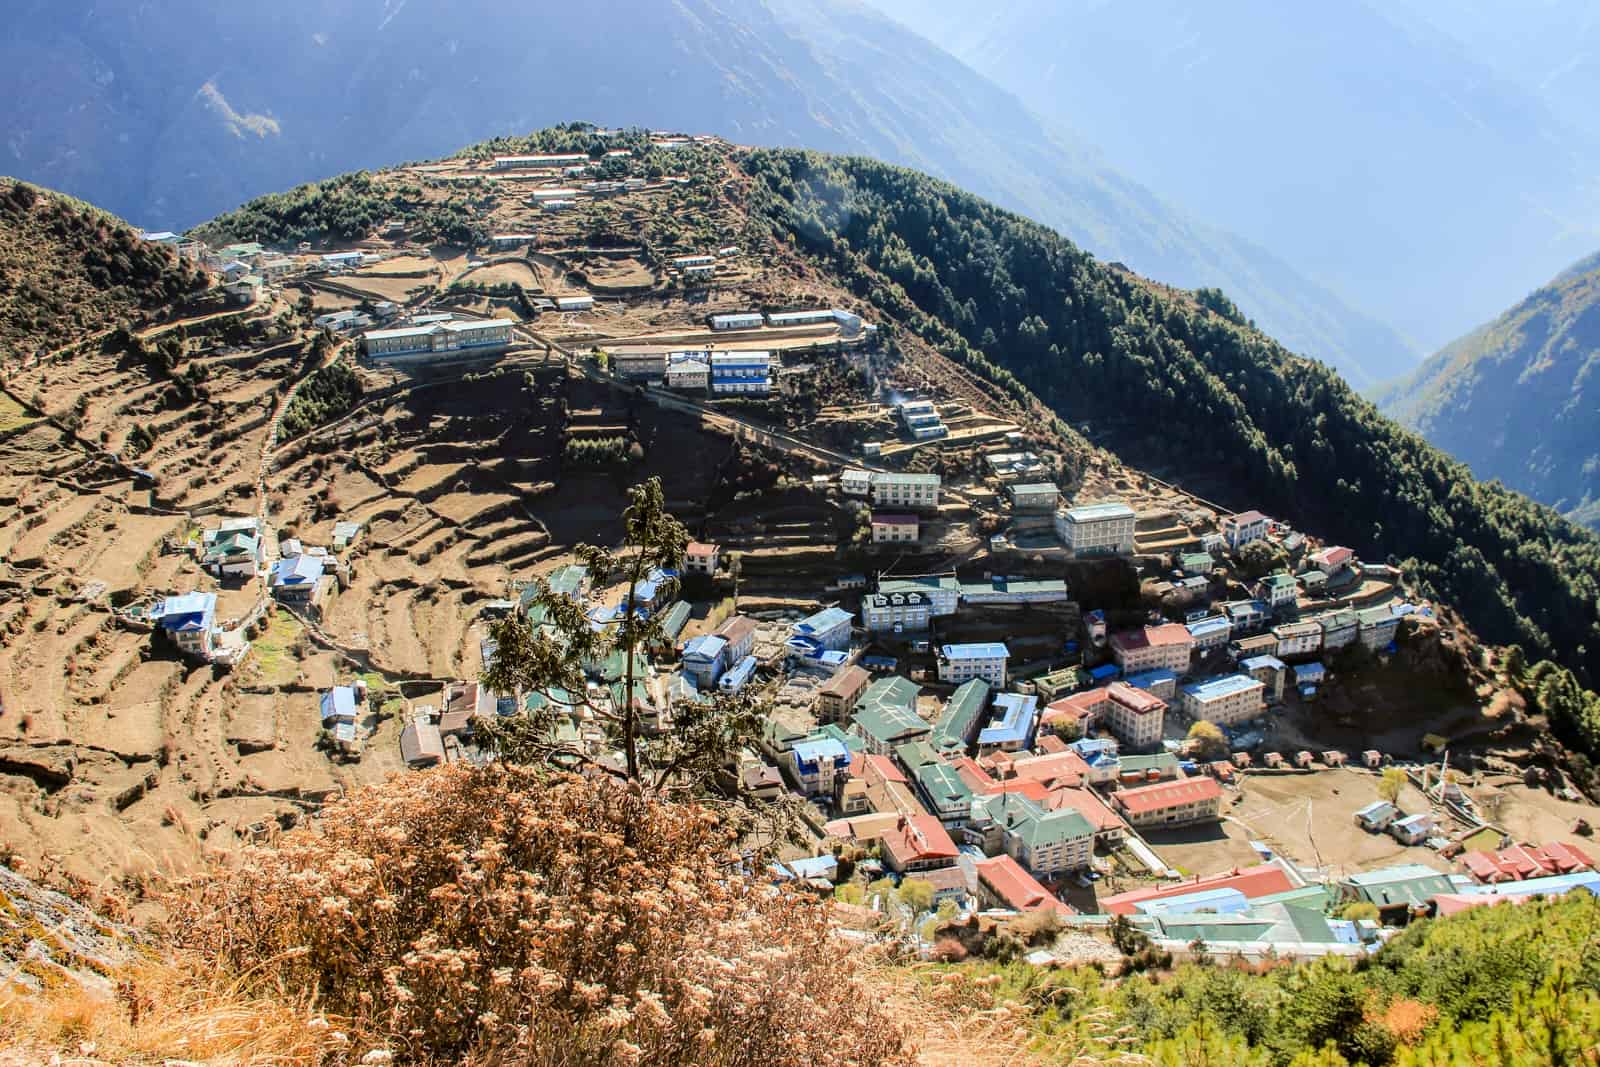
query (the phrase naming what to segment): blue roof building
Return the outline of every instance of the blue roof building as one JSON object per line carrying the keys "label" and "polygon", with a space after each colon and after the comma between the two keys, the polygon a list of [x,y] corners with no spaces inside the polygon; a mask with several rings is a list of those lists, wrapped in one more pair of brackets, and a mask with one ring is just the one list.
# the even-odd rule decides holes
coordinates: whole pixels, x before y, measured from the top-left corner
{"label": "blue roof building", "polygon": [[1121,667],[1114,663],[1108,663],[1090,669],[1089,674],[1096,682],[1105,682],[1116,679],[1122,672]]}
{"label": "blue roof building", "polygon": [[717,684],[724,693],[737,693],[747,684],[756,669],[758,662],[754,655],[747,655],[736,665],[720,677]]}
{"label": "blue roof building", "polygon": [[1178,674],[1170,669],[1156,668],[1132,674],[1123,679],[1129,686],[1150,692],[1159,697],[1170,700],[1175,694]]}
{"label": "blue roof building", "polygon": [[280,560],[273,566],[271,584],[274,595],[282,599],[305,600],[312,596],[325,571],[325,561],[322,557],[301,554]]}
{"label": "blue roof building", "polygon": [[1319,662],[1303,664],[1294,666],[1295,681],[1296,685],[1314,685],[1324,683],[1326,676],[1326,670],[1323,664]]}
{"label": "blue roof building", "polygon": [[1002,642],[941,645],[937,650],[938,674],[940,681],[962,683],[973,678],[981,678],[997,688],[1006,684],[1009,650]]}
{"label": "blue roof building", "polygon": [[795,624],[792,630],[794,637],[809,641],[822,650],[843,650],[849,647],[853,615],[837,607],[829,607],[821,610]]}
{"label": "blue roof building", "polygon": [[168,597],[151,614],[176,646],[189,656],[208,658],[212,648],[215,625],[216,594],[208,592],[194,592],[187,594]]}
{"label": "blue roof building", "polygon": [[320,712],[322,725],[327,728],[339,722],[354,723],[357,706],[355,689],[350,686],[336,686],[321,696]]}
{"label": "blue roof building", "polygon": [[1226,616],[1210,616],[1186,625],[1194,643],[1194,647],[1198,650],[1218,647],[1227,643],[1232,633],[1233,625]]}
{"label": "blue roof building", "polygon": [[697,687],[703,689],[715,683],[721,674],[724,665],[723,661],[727,643],[726,639],[712,635],[702,635],[685,642],[682,658],[683,673],[694,681]]}
{"label": "blue roof building", "polygon": [[1038,717],[1038,702],[1035,696],[1007,692],[996,695],[993,700],[994,715],[987,726],[978,733],[977,743],[980,751],[1016,751],[1029,747]]}

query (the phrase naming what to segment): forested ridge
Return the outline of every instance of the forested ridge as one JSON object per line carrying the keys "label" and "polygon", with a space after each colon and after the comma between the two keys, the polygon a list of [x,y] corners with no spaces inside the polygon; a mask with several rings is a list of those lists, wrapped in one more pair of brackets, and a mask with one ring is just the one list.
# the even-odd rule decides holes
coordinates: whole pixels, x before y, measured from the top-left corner
{"label": "forested ridge", "polygon": [[1420,586],[1457,607],[1484,639],[1557,659],[1590,688],[1600,676],[1600,540],[1560,515],[1496,484],[1477,482],[1467,467],[1383,416],[1325,365],[1293,355],[1252,327],[1219,291],[1170,291],[1098,262],[1056,233],[922,174],[864,159],[762,149],[746,155],[743,166],[757,182],[751,195],[779,236],[828,261],[858,293],[954,357],[1005,382],[1031,389],[1069,421],[1088,420],[1124,458],[1221,483],[1232,506],[1266,510],[1373,559],[1397,557]]}
{"label": "forested ridge", "polygon": [[0,355],[11,357],[55,348],[149,312],[166,311],[208,284],[200,269],[182,260],[169,247],[146,242],[121,220],[88,204],[17,181],[0,178]]}

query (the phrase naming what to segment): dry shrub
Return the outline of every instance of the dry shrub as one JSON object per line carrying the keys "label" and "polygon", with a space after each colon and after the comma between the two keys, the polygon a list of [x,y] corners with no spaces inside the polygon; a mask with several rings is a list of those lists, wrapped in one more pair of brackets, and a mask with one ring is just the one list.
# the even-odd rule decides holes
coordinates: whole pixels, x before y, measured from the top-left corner
{"label": "dry shrub", "polygon": [[191,884],[175,903],[173,937],[279,988],[303,990],[324,1010],[348,1018],[358,1034],[386,1039],[402,1060],[517,1065],[622,1064],[773,1065],[909,1063],[900,1030],[878,1010],[820,906],[802,897],[776,893],[738,874],[734,832],[710,809],[647,800],[613,783],[504,767],[454,766],[396,778],[327,807],[314,828],[294,831]]}
{"label": "dry shrub", "polygon": [[1402,998],[1394,1000],[1373,1021],[1382,1023],[1401,1044],[1414,1044],[1421,1040],[1430,1026],[1437,1020],[1439,1013],[1437,1007],[1415,1000]]}
{"label": "dry shrub", "polygon": [[930,957],[934,962],[943,963],[959,963],[966,959],[969,953],[965,945],[954,937],[946,936],[938,939],[930,951]]}

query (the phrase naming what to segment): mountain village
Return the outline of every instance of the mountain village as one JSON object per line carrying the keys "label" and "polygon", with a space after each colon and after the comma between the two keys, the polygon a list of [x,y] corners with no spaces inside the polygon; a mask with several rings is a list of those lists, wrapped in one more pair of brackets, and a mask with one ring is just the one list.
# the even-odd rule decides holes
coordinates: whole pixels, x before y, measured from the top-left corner
{"label": "mountain village", "polygon": [[[172,498],[157,581],[137,580],[114,609],[116,628],[212,677],[239,676],[254,701],[266,676],[299,679],[297,737],[332,768],[410,769],[493,758],[482,724],[559,706],[557,739],[602,764],[619,758],[597,712],[632,703],[649,733],[669,733],[681,709],[717,695],[758,694],[765,724],[720,782],[727,794],[793,811],[798,832],[769,872],[774,883],[832,897],[852,937],[904,939],[931,954],[931,922],[980,930],[1015,915],[1043,914],[1061,935],[1034,944],[1031,961],[1067,962],[1100,942],[1071,936],[1127,922],[1165,950],[1261,958],[1368,954],[1414,916],[1447,913],[1505,897],[1600,889],[1588,825],[1528,800],[1513,826],[1492,796],[1523,774],[1506,763],[1451,752],[1452,737],[1389,715],[1382,704],[1426,656],[1461,654],[1452,620],[1411,593],[1396,560],[1368,560],[1260,511],[1231,511],[1149,476],[1101,461],[1066,491],[1058,432],[971,386],[948,361],[915,355],[852,294],[773,286],[770,261],[733,225],[697,244],[592,245],[595,209],[642,228],[652,200],[693,180],[720,142],[659,132],[643,154],[512,154],[413,166],[395,176],[443,195],[460,186],[492,190],[492,226],[479,246],[445,253],[411,244],[399,219],[352,248],[210,246],[181,234],[146,233],[218,274],[231,316],[270,316],[308,302],[309,331],[362,379],[362,402],[291,441],[277,435],[294,390],[276,397],[258,474],[244,463],[240,491],[197,507]],[[571,554],[588,520],[582,490],[546,507],[510,477],[492,513],[466,502],[489,460],[426,435],[475,413],[430,408],[396,446],[383,405],[523,389],[570,471],[606,455],[580,486],[662,475],[691,535],[681,570],[657,570],[633,585],[597,579]],[[495,654],[489,624],[510,613],[544,626],[547,595],[569,599],[601,631],[631,611],[659,619],[664,642],[586,663],[587,693],[492,692],[478,677]],[[416,563],[432,559],[453,582],[416,626],[419,637],[458,634],[461,655],[382,653],[385,595],[417,597]],[[716,503],[678,508],[671,467],[712,440],[731,452]],[[282,520],[274,501],[328,491],[349,502]],[[331,462],[376,444],[388,466],[346,477]],[[143,458],[128,479],[167,482],[172,473]],[[540,537],[529,533],[528,507],[545,511]],[[394,486],[414,517],[396,518]],[[321,664],[308,684],[301,656]]]}

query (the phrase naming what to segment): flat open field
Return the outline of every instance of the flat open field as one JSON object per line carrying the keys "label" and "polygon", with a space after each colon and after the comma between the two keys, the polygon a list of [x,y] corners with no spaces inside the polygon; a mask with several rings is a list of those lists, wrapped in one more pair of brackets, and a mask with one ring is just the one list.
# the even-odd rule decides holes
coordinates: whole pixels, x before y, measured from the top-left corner
{"label": "flat open field", "polygon": [[488,286],[501,285],[520,285],[527,288],[534,288],[538,283],[533,271],[526,263],[514,261],[495,263],[465,272],[461,277],[461,282]]}
{"label": "flat open field", "polygon": [[[1303,867],[1330,868],[1339,875],[1395,864],[1415,862],[1446,870],[1450,864],[1426,848],[1407,848],[1385,834],[1369,834],[1354,823],[1354,812],[1377,799],[1377,776],[1363,770],[1331,769],[1303,775],[1246,775],[1239,790],[1225,790],[1222,822],[1217,826],[1149,835],[1149,842],[1168,864],[1200,875],[1260,861],[1247,842],[1258,839]],[[1421,794],[1407,786],[1400,799],[1400,807],[1409,814],[1429,809]]]}

